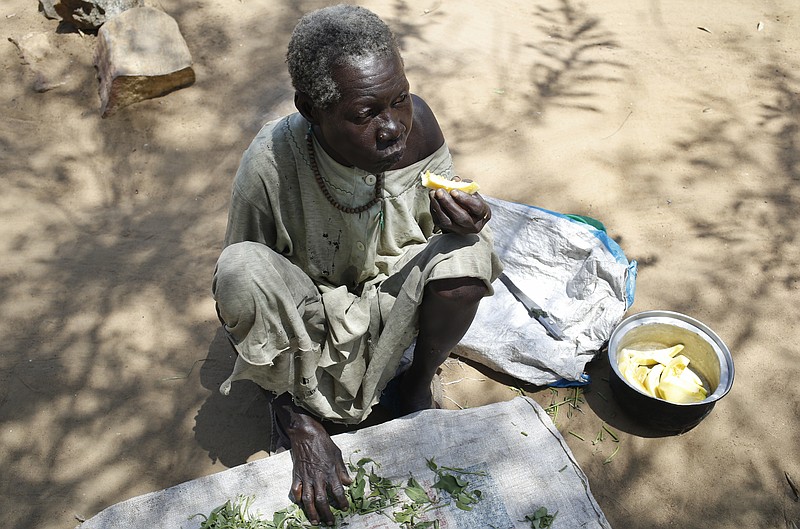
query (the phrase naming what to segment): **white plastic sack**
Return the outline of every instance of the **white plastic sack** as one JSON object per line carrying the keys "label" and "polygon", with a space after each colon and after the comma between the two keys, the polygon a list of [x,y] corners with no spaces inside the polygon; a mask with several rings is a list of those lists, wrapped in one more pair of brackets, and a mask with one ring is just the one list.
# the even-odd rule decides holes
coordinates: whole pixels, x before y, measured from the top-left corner
{"label": "white plastic sack", "polygon": [[459,355],[535,385],[547,385],[568,381],[581,381],[585,366],[600,350],[633,302],[637,265],[635,261],[629,262],[620,248],[605,232],[567,216],[526,205],[485,197],[492,208],[491,228],[494,235],[496,250],[505,267],[505,273],[519,288],[553,317],[569,340],[560,342],[549,336],[542,326],[508,290],[499,279],[493,283],[495,294],[481,302],[475,320],[456,351]]}
{"label": "white plastic sack", "polygon": [[[426,460],[433,458],[437,465],[468,469],[481,474],[466,476],[472,487],[482,491],[482,499],[469,511],[460,510],[451,502],[426,514],[429,520],[439,519],[442,527],[465,529],[530,529],[531,523],[524,518],[544,506],[549,513],[557,513],[555,527],[572,528],[611,529],[592,493],[587,480],[566,443],[544,410],[532,399],[519,397],[510,401],[464,410],[427,410],[356,432],[333,436],[345,458],[354,461],[367,457],[381,464],[376,473],[396,483],[405,483],[411,475],[431,494],[436,475],[427,467]],[[113,505],[80,525],[78,529],[198,529],[203,518],[189,518],[196,513],[209,514],[214,508],[241,495],[255,497],[252,510],[271,520],[273,513],[289,506],[288,492],[292,481],[292,463],[289,451]],[[347,518],[348,529],[394,529],[398,527],[384,513]]]}

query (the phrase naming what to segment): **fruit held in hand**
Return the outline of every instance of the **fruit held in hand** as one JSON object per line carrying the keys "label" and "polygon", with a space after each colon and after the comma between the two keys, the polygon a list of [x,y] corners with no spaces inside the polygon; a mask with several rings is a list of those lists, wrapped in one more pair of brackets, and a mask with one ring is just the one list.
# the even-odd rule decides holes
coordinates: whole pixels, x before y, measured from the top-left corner
{"label": "fruit held in hand", "polygon": [[479,190],[479,186],[476,182],[456,181],[448,180],[442,176],[426,170],[421,176],[422,185],[431,189],[443,189],[449,193],[450,191],[455,190],[461,191],[469,194],[473,194]]}

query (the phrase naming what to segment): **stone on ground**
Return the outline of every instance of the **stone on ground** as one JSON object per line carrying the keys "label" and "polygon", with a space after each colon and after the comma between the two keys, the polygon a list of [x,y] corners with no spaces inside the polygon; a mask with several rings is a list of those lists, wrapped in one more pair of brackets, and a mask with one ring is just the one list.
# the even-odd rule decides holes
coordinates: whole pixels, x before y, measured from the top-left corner
{"label": "stone on ground", "polygon": [[152,7],[136,7],[128,10],[110,20],[100,28],[94,60],[100,82],[101,113],[103,117],[109,116],[121,108],[143,100],[158,97],[192,84],[195,79],[190,52],[175,20],[164,12]]}

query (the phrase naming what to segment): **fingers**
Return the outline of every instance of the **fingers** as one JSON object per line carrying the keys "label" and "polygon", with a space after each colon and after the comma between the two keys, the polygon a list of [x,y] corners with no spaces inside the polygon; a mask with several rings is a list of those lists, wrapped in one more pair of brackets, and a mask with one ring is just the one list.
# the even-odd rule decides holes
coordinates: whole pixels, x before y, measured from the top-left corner
{"label": "fingers", "polygon": [[339,480],[343,485],[348,486],[352,484],[353,480],[349,474],[341,458],[337,464],[337,472]]}
{"label": "fingers", "polygon": [[[292,491],[293,499],[296,503],[300,504],[308,520],[314,525],[318,525],[322,523],[326,525],[333,525],[336,521],[329,505],[326,491],[324,486],[303,486],[301,482],[297,487],[293,484]],[[299,497],[295,496],[295,492],[300,492]],[[295,478],[296,482],[300,478]]]}
{"label": "fingers", "polygon": [[334,525],[335,519],[329,504],[326,488],[320,485],[313,487],[313,491],[304,491],[303,498],[303,504],[305,508],[306,514],[310,521],[314,524],[322,523],[326,525]]}
{"label": "fingers", "polygon": [[340,483],[336,483],[331,486],[331,496],[334,501],[334,507],[340,510],[345,511],[349,508],[349,503],[347,499],[344,486]]}
{"label": "fingers", "polygon": [[302,481],[299,476],[295,475],[293,481],[292,485],[290,489],[290,496],[291,500],[295,503],[300,503],[302,498]]}
{"label": "fingers", "polygon": [[337,476],[338,480],[333,482],[331,489],[331,494],[336,502],[335,506],[341,510],[346,510],[350,507],[346,495],[345,487],[351,485],[353,481],[346,469],[346,468],[340,457],[337,463]]}
{"label": "fingers", "polygon": [[439,201],[437,198],[437,192],[440,196],[446,194],[436,191],[430,191],[430,208],[435,224],[441,228],[445,232],[452,231],[452,220],[445,214]]}
{"label": "fingers", "polygon": [[310,476],[304,482],[310,484],[305,487],[303,478],[299,475],[295,475],[290,491],[290,497],[295,503],[300,504],[308,519],[314,525],[322,524],[335,525],[335,516],[331,508],[331,498],[335,508],[344,511],[350,509],[345,487],[353,482],[341,460],[336,466],[336,479],[321,479]]}
{"label": "fingers", "polygon": [[[314,487],[310,486],[302,488],[302,494],[297,503],[301,506],[307,518],[313,525],[317,525],[321,523],[325,525],[335,525],[335,516],[331,508],[326,489],[322,487]],[[345,489],[341,486],[334,487],[331,494],[335,502],[334,505],[339,510],[346,511],[349,507],[349,503],[346,498]]]}
{"label": "fingers", "polygon": [[470,233],[478,233],[491,217],[491,207],[477,194],[472,195],[455,190],[448,193],[443,190],[431,191],[431,212],[437,225],[445,232]]}

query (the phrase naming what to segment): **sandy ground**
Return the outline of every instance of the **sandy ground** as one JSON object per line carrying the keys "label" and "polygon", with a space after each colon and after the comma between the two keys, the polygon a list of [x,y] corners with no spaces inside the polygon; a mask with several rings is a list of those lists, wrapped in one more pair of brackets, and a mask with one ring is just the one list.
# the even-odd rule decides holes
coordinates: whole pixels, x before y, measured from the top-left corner
{"label": "sandy ground", "polygon": [[[564,409],[555,420],[590,479],[593,492],[613,526],[620,528],[687,527],[787,527],[786,520],[800,521],[800,503],[794,502],[783,472],[800,484],[800,409],[797,323],[800,319],[800,220],[800,5],[795,2],[614,0],[582,4],[571,0],[410,0],[363,2],[384,17],[400,36],[412,86],[436,111],[462,174],[480,181],[487,195],[600,218],[640,270],[633,313],[655,308],[681,311],[714,328],[732,350],[737,369],[734,389],[697,428],[680,436],[653,436],[629,421],[612,400],[602,360],[590,366],[594,383],[570,418]],[[66,30],[36,11],[33,0],[4,0],[0,6],[0,164],[3,186],[0,195],[0,508],[6,528],[68,529],[112,503],[266,456],[267,417],[264,397],[244,383],[226,400],[215,391],[234,360],[219,331],[208,289],[223,234],[230,184],[241,153],[263,122],[293,109],[283,55],[291,27],[302,13],[328,1],[160,0],[160,6],[177,20],[195,60],[196,85],[101,118],[92,55],[96,37]],[[545,404],[557,396],[452,359],[444,369],[447,407],[474,406],[527,392]],[[14,43],[30,32],[50,41],[50,54],[34,64],[24,64]],[[604,423],[619,435],[620,441],[592,442]],[[36,92],[37,70],[53,90]]]}

